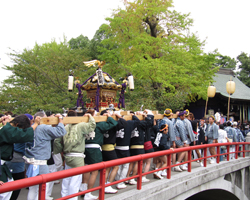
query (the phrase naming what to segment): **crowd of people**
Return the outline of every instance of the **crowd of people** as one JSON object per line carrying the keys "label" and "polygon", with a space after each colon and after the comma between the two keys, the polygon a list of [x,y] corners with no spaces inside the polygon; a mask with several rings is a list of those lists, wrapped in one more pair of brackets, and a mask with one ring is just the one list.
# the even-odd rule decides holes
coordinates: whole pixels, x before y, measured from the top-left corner
{"label": "crowd of people", "polygon": [[[163,119],[158,120],[154,118],[153,112],[149,110],[135,112],[129,111],[132,116],[132,120],[126,120],[121,116],[119,111],[115,111],[111,104],[108,109],[101,111],[100,115],[107,116],[107,121],[96,123],[94,117],[98,113],[93,109],[87,110],[84,116],[88,116],[89,121],[76,124],[64,124],[63,119],[64,115],[58,114],[55,115],[49,112],[39,111],[34,116],[30,114],[25,114],[14,116],[10,111],[0,115],[0,154],[1,158],[0,179],[0,185],[12,181],[35,176],[78,167],[131,156],[169,149],[173,151],[171,159],[172,165],[180,164],[171,169],[177,172],[187,171],[187,166],[186,162],[188,158],[187,152],[174,153],[174,149],[195,145],[231,142],[243,142],[248,131],[248,125],[245,121],[242,127],[238,122],[227,122],[223,124],[216,122],[214,116],[197,120],[192,113],[187,110],[175,110],[176,118],[173,117],[173,113],[171,109],[165,109]],[[62,197],[93,188],[97,178],[98,171],[92,172],[62,179],[62,184],[61,195]],[[121,165],[106,169],[106,182],[107,184],[116,180],[120,180],[137,174],[138,162]],[[144,160],[143,171],[148,172],[150,168],[157,169],[163,168],[167,166],[167,156],[165,155],[152,159]],[[120,190],[126,188],[127,184],[134,185],[138,183],[134,178],[128,181],[119,183],[115,187],[109,186],[105,188],[105,193],[115,194]],[[55,126],[40,124],[42,117],[53,117],[59,118],[59,123]],[[10,192],[0,193],[0,199],[9,199],[13,200],[18,198],[20,190]],[[38,185],[29,187],[27,199],[32,200],[38,199]],[[46,199],[54,199],[51,196],[55,182],[46,183]],[[153,175],[155,179],[163,179],[167,174],[165,169],[157,171]],[[84,195],[84,200],[98,199],[98,196],[93,196],[90,191]],[[193,152],[194,158],[201,158],[204,152],[198,149]],[[66,116],[71,117],[78,116],[77,110],[69,110]],[[208,151],[208,155],[216,155],[216,151],[215,147],[210,147]],[[227,149],[221,145],[220,152],[225,153]],[[215,157],[210,157],[210,164],[215,163]],[[235,148],[231,144],[229,152],[235,152]],[[143,115],[145,120],[139,120],[137,115]],[[146,176],[143,176],[142,182],[149,182]],[[229,158],[234,160],[234,153],[231,153]],[[202,161],[198,160],[202,168],[204,165]],[[219,156],[222,162],[224,156]],[[117,120],[111,118],[115,115]],[[71,199],[79,199],[75,197]]]}

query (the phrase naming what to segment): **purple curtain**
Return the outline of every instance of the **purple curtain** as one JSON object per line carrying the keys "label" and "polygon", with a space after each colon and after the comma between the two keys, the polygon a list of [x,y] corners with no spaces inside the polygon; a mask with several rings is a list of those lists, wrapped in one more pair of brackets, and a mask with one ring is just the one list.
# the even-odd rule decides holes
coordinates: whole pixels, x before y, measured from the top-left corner
{"label": "purple curtain", "polygon": [[125,108],[125,95],[124,95],[126,87],[127,86],[126,83],[123,83],[122,85],[122,89],[120,95],[118,106],[119,110],[121,107]]}
{"label": "purple curtain", "polygon": [[81,86],[82,85],[78,84],[76,86],[78,89],[78,96],[77,103],[77,107],[82,106],[80,107],[84,107],[84,103],[82,99],[83,97],[81,90]]}
{"label": "purple curtain", "polygon": [[97,86],[96,95],[95,102],[96,104],[95,109],[98,113],[99,111],[99,102],[100,96],[99,92],[100,88],[98,84]]}

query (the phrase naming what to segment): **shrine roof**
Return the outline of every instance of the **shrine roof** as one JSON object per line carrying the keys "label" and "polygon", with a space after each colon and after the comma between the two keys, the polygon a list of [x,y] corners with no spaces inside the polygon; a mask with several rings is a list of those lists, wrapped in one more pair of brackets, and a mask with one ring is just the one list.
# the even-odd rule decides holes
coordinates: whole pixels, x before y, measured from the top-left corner
{"label": "shrine roof", "polygon": [[[122,89],[122,85],[121,85],[114,80],[115,79],[111,77],[108,73],[104,72],[103,71],[104,83],[102,86],[103,89],[117,90],[121,90]],[[86,83],[81,86],[81,89],[84,90],[92,90],[97,89],[98,82],[98,78],[96,73],[92,75]]]}
{"label": "shrine roof", "polygon": [[229,97],[229,95],[227,92],[226,88],[226,84],[230,79],[234,81],[236,86],[234,94],[230,95],[230,98],[237,100],[245,100],[250,101],[250,88],[238,79],[234,72],[230,69],[220,69],[219,72],[216,73],[214,77],[213,76],[214,81],[213,83],[216,88],[216,93],[220,93],[222,95],[226,97]]}

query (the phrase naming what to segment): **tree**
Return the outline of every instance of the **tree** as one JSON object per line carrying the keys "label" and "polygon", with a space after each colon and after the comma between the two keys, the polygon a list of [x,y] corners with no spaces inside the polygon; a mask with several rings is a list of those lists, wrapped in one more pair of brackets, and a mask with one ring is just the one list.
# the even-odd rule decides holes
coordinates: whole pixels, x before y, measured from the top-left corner
{"label": "tree", "polygon": [[36,44],[33,49],[24,49],[22,53],[15,52],[11,54],[12,61],[16,64],[12,66],[5,66],[5,69],[11,71],[12,75],[3,82],[3,85],[0,89],[0,95],[1,101],[0,110],[11,110],[16,112],[14,113],[34,113],[38,111],[38,109],[49,110],[55,112],[62,112],[62,107],[67,108],[75,106],[77,97],[76,90],[70,94],[67,89],[68,79],[68,75],[72,73],[77,76],[82,78],[81,82],[94,73],[94,69],[90,69],[87,70],[82,61],[87,60],[84,56],[81,49],[71,49],[65,39],[63,42],[57,43],[54,41],[40,45]]}
{"label": "tree", "polygon": [[239,78],[243,83],[249,87],[250,87],[250,78],[249,80],[250,74],[250,56],[243,52],[238,56],[237,55],[237,59],[238,59],[240,64],[239,67],[240,72],[239,73]]}
{"label": "tree", "polygon": [[232,58],[229,56],[224,56],[220,54],[220,56],[219,54],[216,58],[216,62],[215,65],[219,67],[226,68],[236,69],[237,61],[233,58]]}
{"label": "tree", "polygon": [[109,47],[104,46],[102,43],[103,40],[109,38],[109,34],[108,36],[105,32],[105,27],[107,26],[106,24],[102,24],[96,32],[93,38],[90,42],[89,49],[89,54],[92,59],[100,59],[101,54],[102,56],[102,51],[101,53],[100,49],[107,48]]}
{"label": "tree", "polygon": [[[176,11],[171,11],[172,1],[166,0],[137,0],[132,2],[124,1],[125,6],[125,10],[119,9],[114,12],[112,17],[105,19],[110,23],[104,27],[105,34],[110,35],[101,42],[106,47],[101,50],[103,53],[100,57],[108,63],[115,70],[121,71],[125,74],[129,72],[133,73],[136,81],[141,86],[134,91],[134,95],[140,94],[144,96],[144,105],[150,106],[154,109],[161,107],[171,107],[175,104],[182,108],[186,103],[197,98],[206,98],[206,89],[214,74],[218,68],[214,67],[216,52],[208,54],[203,52],[204,42],[200,41],[195,34],[189,33],[189,28],[192,24],[193,20],[189,18],[189,14],[181,14]],[[129,100],[128,105],[137,105],[136,98]],[[170,101],[167,103],[166,99],[175,99],[175,101]],[[144,93],[139,91],[143,89]]]}
{"label": "tree", "polygon": [[71,49],[79,49],[83,50],[85,56],[87,56],[89,61],[90,60],[99,59],[99,58],[102,53],[99,49],[100,47],[105,48],[105,46],[101,44],[101,41],[108,37],[107,36],[103,27],[107,26],[104,24],[100,26],[100,27],[96,32],[93,38],[94,39],[89,40],[88,37],[81,35],[76,38],[72,38],[69,40],[69,44]]}
{"label": "tree", "polygon": [[76,38],[71,38],[68,43],[69,43],[70,48],[73,50],[82,50],[83,55],[89,59],[91,59],[91,54],[89,50],[90,48],[90,41],[87,36],[86,36],[81,35]]}
{"label": "tree", "polygon": [[88,49],[89,47],[90,39],[89,41],[88,37],[81,35],[76,38],[73,38],[69,40],[69,44],[72,50],[73,49]]}

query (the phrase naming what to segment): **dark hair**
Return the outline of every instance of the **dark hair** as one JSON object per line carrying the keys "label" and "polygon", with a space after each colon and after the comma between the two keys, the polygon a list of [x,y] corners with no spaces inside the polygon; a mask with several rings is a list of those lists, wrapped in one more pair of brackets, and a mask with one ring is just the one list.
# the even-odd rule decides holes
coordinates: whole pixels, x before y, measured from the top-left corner
{"label": "dark hair", "polygon": [[77,110],[77,106],[74,107],[70,108],[68,109],[70,110]]}
{"label": "dark hair", "polygon": [[7,111],[3,113],[5,114],[3,115],[11,115],[12,117],[13,113],[11,111]]}
{"label": "dark hair", "polygon": [[52,111],[47,111],[45,112],[48,117],[52,115]]}
{"label": "dark hair", "polygon": [[222,124],[220,124],[219,127],[220,129],[224,129],[224,125]]}
{"label": "dark hair", "polygon": [[164,124],[162,125],[161,125],[160,129],[160,133],[163,133],[164,129],[162,132],[161,130],[165,128],[167,125],[168,124]]}
{"label": "dark hair", "polygon": [[68,117],[73,116],[77,116],[77,112],[73,110],[69,110],[67,114],[67,116],[70,116]]}
{"label": "dark hair", "polygon": [[193,121],[194,119],[194,114],[190,112],[189,115],[189,116]]}
{"label": "dark hair", "polygon": [[231,122],[229,121],[227,121],[226,124],[227,126],[231,126]]}
{"label": "dark hair", "polygon": [[84,116],[85,112],[77,112],[77,116]]}
{"label": "dark hair", "polygon": [[225,121],[223,124],[224,127],[228,125],[227,124]]}
{"label": "dark hair", "polygon": [[93,116],[94,116],[95,110],[91,108],[92,109],[90,109],[85,113],[89,113]]}
{"label": "dark hair", "polygon": [[28,117],[26,115],[22,114],[23,115],[20,115],[16,117],[11,121],[9,122],[11,123],[18,127],[18,128],[25,129],[30,127],[30,121]]}
{"label": "dark hair", "polygon": [[162,124],[164,125],[161,125],[160,129],[162,129],[166,127],[166,124]]}
{"label": "dark hair", "polygon": [[104,110],[102,111],[101,111],[100,115],[102,115],[108,112],[106,111],[108,110]]}

